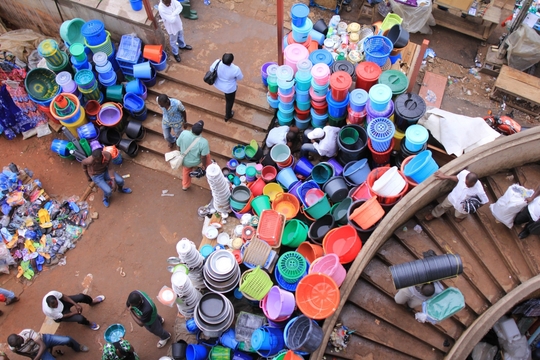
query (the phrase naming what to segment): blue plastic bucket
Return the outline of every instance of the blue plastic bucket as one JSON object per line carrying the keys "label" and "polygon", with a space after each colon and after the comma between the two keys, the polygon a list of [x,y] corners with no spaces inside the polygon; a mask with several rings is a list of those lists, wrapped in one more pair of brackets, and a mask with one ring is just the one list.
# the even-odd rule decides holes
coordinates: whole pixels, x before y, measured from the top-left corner
{"label": "blue plastic bucket", "polygon": [[93,123],[87,123],[77,128],[77,133],[79,137],[79,138],[84,139],[82,138],[89,139],[93,139],[97,137],[97,131]]}
{"label": "blue plastic bucket", "polygon": [[158,63],[155,62],[150,60],[150,63],[155,70],[158,71],[162,71],[166,69],[167,65],[167,55],[165,51],[163,49],[162,54],[161,61]]}
{"label": "blue plastic bucket", "polygon": [[143,80],[143,84],[148,88],[150,88],[154,86],[156,84],[157,80],[157,74],[155,70],[153,69],[151,69],[151,74],[152,72],[151,78],[146,80]]}
{"label": "blue plastic bucket", "polygon": [[309,110],[311,107],[311,101],[303,102],[296,101],[296,108],[297,106],[298,110],[303,111]]}
{"label": "blue plastic bucket", "polygon": [[280,102],[278,107],[281,112],[285,114],[289,114],[290,112],[290,116],[292,119],[294,108],[294,101],[292,101],[288,103]]}
{"label": "blue plastic bucket", "polygon": [[144,87],[142,83],[139,79],[134,79],[136,80],[129,81],[126,85],[125,89],[127,94],[128,93],[133,93],[138,95],[142,95],[144,92]]}
{"label": "blue plastic bucket", "polygon": [[104,24],[102,21],[95,19],[96,20],[91,20],[87,22],[83,25],[81,29],[81,33],[85,38],[87,43],[92,46],[102,45],[107,39],[107,35]]}
{"label": "blue plastic bucket", "polygon": [[349,102],[349,94],[347,93],[345,100],[341,101],[342,102],[337,102],[332,98],[331,93],[332,92],[328,92],[326,96],[327,101],[328,105],[328,112],[329,116],[331,116],[335,118],[340,118],[346,115],[347,111],[347,107]]}
{"label": "blue plastic bucket", "polygon": [[317,184],[321,185],[327,182],[333,175],[333,168],[327,164],[323,163],[318,163],[320,164],[315,165],[312,170],[311,173],[312,178]]}
{"label": "blue plastic bucket", "polygon": [[326,96],[328,92],[328,87],[329,89],[330,82],[329,82],[325,85],[320,85],[316,83],[314,79],[312,79],[311,82],[311,86],[316,95],[321,96]]}
{"label": "blue plastic bucket", "polygon": [[300,157],[294,167],[294,172],[306,178],[310,176],[313,168],[314,166],[308,159],[304,157]]}
{"label": "blue plastic bucket", "polygon": [[295,124],[300,130],[304,130],[308,128],[311,122],[311,118],[309,116],[308,118],[303,120],[301,119],[299,119],[295,116],[294,115]]}
{"label": "blue plastic bucket", "polygon": [[344,170],[343,166],[339,163],[337,159],[333,157],[333,158],[328,159],[327,163],[331,165],[334,169],[334,176],[341,176]]}
{"label": "blue plastic bucket", "polygon": [[314,29],[312,29],[309,35],[311,36],[312,40],[317,42],[319,45],[323,45],[324,41],[326,38],[326,36],[318,31]]}
{"label": "blue plastic bucket", "polygon": [[309,34],[313,28],[313,25],[312,21],[308,18],[306,18],[305,21],[304,25],[300,27],[298,27],[293,24],[292,25],[292,35],[295,42],[299,43],[303,43],[308,40]]}
{"label": "blue plastic bucket", "polygon": [[131,116],[136,120],[141,121],[142,121],[146,120],[147,116],[147,110],[146,105],[143,110],[139,112],[136,112],[130,111]]}
{"label": "blue plastic bucket", "polygon": [[292,93],[294,88],[295,81],[294,80],[290,81],[284,81],[280,79],[278,79],[277,82],[279,90],[280,93],[284,95],[288,95]]}
{"label": "blue plastic bucket", "polygon": [[351,110],[355,111],[356,112],[362,112],[364,109],[369,97],[367,92],[365,90],[361,89],[355,89],[350,93],[349,98],[349,103]]}
{"label": "blue plastic bucket", "polygon": [[343,171],[343,175],[352,183],[356,185],[359,185],[364,182],[367,178],[371,170],[368,163],[367,159],[362,159],[357,161],[351,162],[346,165]]}
{"label": "blue plastic bucket", "polygon": [[396,54],[398,55],[393,56],[389,56],[391,63],[391,64],[395,64],[398,60],[402,58],[402,57],[401,53]]}
{"label": "blue plastic bucket", "polygon": [[404,171],[404,175],[414,180],[415,182],[420,183],[425,180],[439,169],[439,167],[433,158],[430,150],[425,150],[418,154],[405,165]]}
{"label": "blue plastic bucket", "polygon": [[142,111],[145,107],[145,101],[134,93],[129,93],[129,92],[124,95],[123,104],[123,105],[126,110],[134,112],[138,112]]}
{"label": "blue plastic bucket", "polygon": [[278,99],[273,99],[268,93],[267,95],[267,101],[270,107],[276,109],[278,108],[279,104],[280,103]]}
{"label": "blue plastic bucket", "polygon": [[319,63],[323,63],[329,66],[329,67],[333,64],[334,60],[332,54],[328,51],[324,49],[319,49],[314,51],[310,54],[309,59],[312,63],[314,65]]}
{"label": "blue plastic bucket", "polygon": [[384,84],[376,84],[370,88],[369,93],[370,103],[374,111],[383,111],[387,109],[388,105],[392,98],[393,94],[392,90],[388,85]]}
{"label": "blue plastic bucket", "polygon": [[56,153],[62,156],[69,156],[70,154],[69,150],[66,146],[70,143],[67,141],[58,139],[54,139],[51,144],[51,150]]}
{"label": "blue plastic bucket", "polygon": [[292,168],[290,167],[286,167],[279,171],[276,177],[277,182],[284,188],[288,190],[290,188],[294,185],[294,183],[298,181],[294,172]]}
{"label": "blue plastic bucket", "polygon": [[312,123],[313,127],[320,128],[325,126],[328,120],[328,116],[327,114],[321,115],[316,113],[312,107],[311,112]]}
{"label": "blue plastic bucket", "polygon": [[296,89],[302,91],[309,91],[311,84],[312,77],[310,73],[306,72],[297,72],[295,75],[296,85]]}
{"label": "blue plastic bucket", "polygon": [[235,337],[235,329],[231,328],[221,335],[220,339],[220,343],[224,346],[230,348],[234,350],[238,347],[238,342]]}
{"label": "blue plastic bucket", "polygon": [[151,67],[150,62],[146,61],[138,64],[133,65],[133,75],[135,78],[144,79],[150,79],[152,76],[152,71]]}
{"label": "blue plastic bucket", "polygon": [[290,119],[285,118],[281,115],[280,111],[277,112],[278,124],[281,126],[289,126],[293,124],[294,118]]}
{"label": "blue plastic bucket", "polygon": [[112,76],[110,78],[106,79],[103,78],[103,74],[99,74],[98,77],[99,82],[105,87],[108,87],[116,85],[117,78],[116,73],[112,72]]}
{"label": "blue plastic bucket", "polygon": [[388,150],[395,132],[395,127],[393,123],[387,118],[376,118],[371,121],[368,125],[367,132],[368,136],[371,140],[372,148],[377,152],[384,152]]}
{"label": "blue plastic bucket", "polygon": [[114,158],[111,160],[113,164],[117,165],[121,165],[123,163],[123,159],[120,152],[118,152],[118,155]]}
{"label": "blue plastic bucket", "polygon": [[296,101],[299,102],[309,102],[310,100],[309,90],[296,90]]}
{"label": "blue plastic bucket", "polygon": [[186,359],[189,360],[206,360],[208,356],[208,351],[206,347],[202,345],[190,344],[188,344],[186,351]]}
{"label": "blue plastic bucket", "polygon": [[408,127],[405,133],[405,146],[408,150],[412,152],[416,152],[420,151],[428,140],[429,134],[426,128],[421,125],[415,124]]}
{"label": "blue plastic bucket", "polygon": [[130,0],[130,3],[132,10],[137,11],[138,11],[142,10],[143,6],[143,1],[141,0]]}
{"label": "blue plastic bucket", "polygon": [[291,21],[294,26],[301,28],[305,26],[307,17],[308,17],[310,11],[308,6],[304,4],[299,3],[292,5],[290,13],[291,17]]}

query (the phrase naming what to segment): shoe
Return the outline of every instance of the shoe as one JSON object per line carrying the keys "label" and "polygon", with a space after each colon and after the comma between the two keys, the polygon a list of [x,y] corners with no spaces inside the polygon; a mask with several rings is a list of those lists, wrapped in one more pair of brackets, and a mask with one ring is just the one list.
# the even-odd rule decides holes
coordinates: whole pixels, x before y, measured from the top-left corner
{"label": "shoe", "polygon": [[170,332],[169,335],[167,339],[162,340],[158,341],[157,346],[159,348],[160,348],[164,347],[171,337],[171,336]]}
{"label": "shoe", "polygon": [[179,54],[175,54],[177,55],[174,55],[174,59],[179,63],[181,62],[181,56],[180,58]]}
{"label": "shoe", "polygon": [[181,50],[192,50],[192,46],[190,45],[185,45],[184,47],[180,47]]}
{"label": "shoe", "polygon": [[106,208],[108,208],[110,204],[109,201],[109,199],[107,198],[103,198],[103,203]]}
{"label": "shoe", "polygon": [[231,116],[229,117],[226,116],[224,119],[226,123],[227,122],[234,117],[235,112],[233,111],[231,111]]}
{"label": "shoe", "polygon": [[530,234],[529,229],[528,231],[525,227],[525,229],[521,231],[518,235],[519,240],[520,239],[524,239],[527,238]]}
{"label": "shoe", "polygon": [[100,327],[101,326],[94,322],[90,324],[90,329],[95,331],[99,330]]}
{"label": "shoe", "polygon": [[196,16],[197,15],[197,11],[195,10],[190,10],[190,15]]}
{"label": "shoe", "polygon": [[182,190],[185,191],[187,191],[189,188],[190,187],[184,188],[183,186]]}
{"label": "shoe", "polygon": [[88,352],[89,350],[89,348],[87,346],[83,345],[81,345],[80,348],[80,350],[78,351],[83,352]]}
{"label": "shoe", "polygon": [[104,301],[105,300],[105,296],[104,295],[101,295],[97,296],[97,297],[93,299],[93,304],[91,305],[96,305]]}
{"label": "shoe", "polygon": [[431,213],[431,212],[427,214],[426,214],[424,218],[426,221],[430,221],[434,219],[435,218]]}
{"label": "shoe", "polygon": [[171,149],[173,148],[175,144],[173,143],[168,143],[168,148]]}
{"label": "shoe", "polygon": [[120,192],[127,194],[131,194],[132,192],[132,190],[131,189],[127,187],[122,187],[124,188],[120,189]]}
{"label": "shoe", "polygon": [[14,298],[7,299],[5,303],[5,305],[10,305],[20,300],[19,299],[18,297],[12,297]]}
{"label": "shoe", "polygon": [[161,324],[163,325],[165,322],[165,320],[162,316],[161,318]]}

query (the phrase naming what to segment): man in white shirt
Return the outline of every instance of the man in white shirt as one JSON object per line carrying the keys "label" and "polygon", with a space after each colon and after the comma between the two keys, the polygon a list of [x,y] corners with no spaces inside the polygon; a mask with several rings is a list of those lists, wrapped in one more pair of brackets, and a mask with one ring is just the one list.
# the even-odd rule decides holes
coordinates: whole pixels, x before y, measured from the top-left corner
{"label": "man in white shirt", "polygon": [[230,53],[225,53],[220,60],[216,60],[210,67],[210,71],[213,71],[217,65],[217,77],[214,84],[216,88],[224,93],[226,102],[226,108],[224,120],[227,122],[234,117],[234,112],[232,108],[234,104],[237,87],[237,81],[243,80],[243,74],[239,67],[233,64],[234,59],[234,55]]}
{"label": "man in white shirt", "polygon": [[439,171],[434,174],[437,179],[444,180],[451,180],[458,183],[441,204],[438,205],[429,213],[425,217],[425,221],[430,221],[441,216],[447,211],[452,208],[454,208],[455,221],[460,222],[466,218],[468,213],[464,208],[464,201],[477,195],[482,205],[488,203],[489,201],[482,184],[478,179],[477,174],[463,169],[457,176],[448,176]]}
{"label": "man in white shirt", "polygon": [[401,304],[407,304],[408,308],[414,309],[417,307],[421,306],[423,302],[429,299],[443,291],[442,285],[437,280],[437,282],[425,284],[417,286],[413,286],[406,288],[401,289],[396,293],[395,298],[396,303]]}
{"label": "man in white shirt", "polygon": [[161,0],[158,6],[158,10],[161,18],[162,18],[164,26],[168,34],[172,52],[176,61],[181,63],[181,59],[179,53],[179,48],[183,50],[192,50],[191,46],[186,44],[184,38],[183,24],[180,15],[183,8],[178,0]]}
{"label": "man in white shirt", "polygon": [[286,145],[290,148],[292,148],[294,142],[297,136],[299,129],[295,126],[287,126],[285,125],[283,126],[276,127],[270,130],[267,136],[266,141],[266,145],[269,149],[278,144],[282,144]]}
{"label": "man in white shirt", "polygon": [[300,156],[307,156],[307,152],[317,153],[322,156],[328,157],[332,157],[336,155],[338,150],[338,146],[337,139],[340,128],[331,126],[326,126],[323,128],[316,128],[312,130],[306,130],[303,136],[312,141],[303,144],[300,151]]}
{"label": "man in white shirt", "polygon": [[529,204],[517,214],[514,220],[514,225],[526,224],[523,230],[518,235],[519,239],[524,239],[532,233],[536,233],[538,236],[540,233],[534,232],[536,231],[531,232],[531,228],[533,224],[537,223],[540,218],[540,197],[537,196],[540,195],[540,185],[531,196],[524,200]]}
{"label": "man in white shirt", "polygon": [[30,357],[35,360],[53,360],[56,358],[47,350],[52,348],[55,346],[67,346],[72,348],[76,352],[88,352],[88,347],[80,344],[75,340],[68,336],[64,336],[48,334],[41,334],[31,329],[24,329],[18,334],[10,334],[7,339],[8,344],[11,350],[17,354],[28,357]]}
{"label": "man in white shirt", "polygon": [[[56,322],[76,322],[80,324],[88,326],[93,330],[97,330],[101,327],[97,323],[91,322],[82,315],[82,307],[78,303],[84,303],[91,306],[96,305],[104,301],[105,297],[104,295],[100,295],[93,299],[89,296],[81,293],[77,295],[69,296],[64,295],[60,292],[56,291],[51,291],[45,295],[42,301],[42,309],[45,315],[51,318]],[[73,311],[70,309],[74,307]]]}

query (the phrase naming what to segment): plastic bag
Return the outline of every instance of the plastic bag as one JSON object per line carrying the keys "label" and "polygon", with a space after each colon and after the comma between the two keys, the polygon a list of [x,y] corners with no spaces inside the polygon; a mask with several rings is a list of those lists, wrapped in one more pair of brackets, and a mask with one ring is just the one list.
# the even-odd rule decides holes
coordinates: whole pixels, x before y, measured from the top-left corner
{"label": "plastic bag", "polygon": [[465,303],[463,295],[457,288],[450,287],[423,303],[422,307],[423,313],[428,315],[427,321],[435,324],[453,315],[465,307]]}
{"label": "plastic bag", "polygon": [[402,28],[411,33],[419,32],[425,34],[431,34],[432,32],[430,26],[435,26],[436,24],[435,20],[432,15],[432,4],[431,0],[423,1],[417,1],[418,6],[414,7],[402,4],[393,0],[389,0],[391,5],[392,11],[403,19]]}
{"label": "plastic bag", "polygon": [[497,353],[497,347],[484,342],[480,342],[475,346],[471,355],[473,360],[493,360],[495,356]]}
{"label": "plastic bag", "polygon": [[540,35],[537,34],[535,30],[527,26],[521,25],[518,29],[507,37],[506,42],[508,44],[507,57],[509,66],[518,70],[523,71],[527,69],[540,61]]}
{"label": "plastic bag", "polygon": [[514,184],[509,187],[503,196],[498,199],[496,203],[490,205],[490,209],[494,217],[509,228],[513,228],[513,223],[516,216],[521,210],[527,206],[525,199],[533,194],[533,190],[527,189],[520,185]]}
{"label": "plastic bag", "polygon": [[3,273],[8,274],[10,273],[9,268],[10,265],[16,265],[16,263],[6,246],[2,241],[0,244],[0,272]]}

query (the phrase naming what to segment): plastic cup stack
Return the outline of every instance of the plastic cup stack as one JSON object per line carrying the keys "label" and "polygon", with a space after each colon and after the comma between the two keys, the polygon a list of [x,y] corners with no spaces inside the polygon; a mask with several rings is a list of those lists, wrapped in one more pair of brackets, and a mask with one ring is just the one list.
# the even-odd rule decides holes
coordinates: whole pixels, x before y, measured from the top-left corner
{"label": "plastic cup stack", "polygon": [[177,307],[180,314],[186,317],[192,317],[194,313],[195,306],[201,300],[202,294],[197,290],[196,290],[189,277],[185,273],[181,272],[177,272],[172,275],[171,280],[173,290],[177,295],[178,297],[176,301]]}
{"label": "plastic cup stack", "polygon": [[228,213],[230,210],[230,206],[229,201],[231,194],[230,188],[230,184],[226,177],[223,174],[220,167],[216,164],[212,164],[207,167],[206,177],[211,189],[213,198],[213,205],[216,210],[221,213]]}
{"label": "plastic cup stack", "polygon": [[197,249],[196,245],[188,239],[184,238],[177,243],[176,249],[181,262],[188,266],[189,270],[188,276],[192,283],[195,288],[200,289],[204,289],[205,287],[203,274],[204,258]]}

